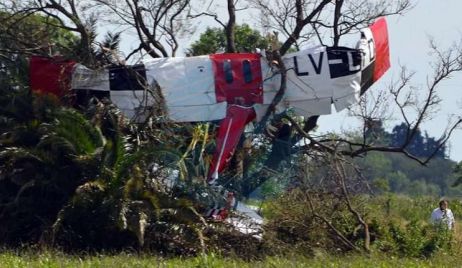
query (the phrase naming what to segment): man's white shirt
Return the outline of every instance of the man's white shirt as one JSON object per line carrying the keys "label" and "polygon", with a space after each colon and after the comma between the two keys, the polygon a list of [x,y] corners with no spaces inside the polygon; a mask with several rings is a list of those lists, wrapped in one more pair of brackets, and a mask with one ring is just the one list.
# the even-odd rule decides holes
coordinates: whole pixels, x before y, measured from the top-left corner
{"label": "man's white shirt", "polygon": [[435,208],[437,209],[434,209],[431,215],[431,222],[434,224],[447,224],[448,228],[451,230],[455,221],[454,216],[451,210],[449,209],[445,209],[447,210],[443,211],[439,208]]}

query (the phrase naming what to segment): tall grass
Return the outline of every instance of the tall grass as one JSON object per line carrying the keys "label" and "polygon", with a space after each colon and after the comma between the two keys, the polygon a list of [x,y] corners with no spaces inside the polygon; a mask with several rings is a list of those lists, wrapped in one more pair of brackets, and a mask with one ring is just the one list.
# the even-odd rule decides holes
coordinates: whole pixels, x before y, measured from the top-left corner
{"label": "tall grass", "polygon": [[146,255],[139,255],[126,253],[115,255],[102,255],[84,256],[68,255],[57,252],[27,253],[23,254],[19,254],[15,252],[8,251],[0,254],[0,267],[11,268],[9,267],[20,268],[53,268],[72,267],[91,268],[108,267],[112,268],[121,267],[188,267],[237,267],[241,268],[278,267],[282,267],[286,268],[293,267],[385,267],[460,267],[462,264],[462,258],[453,255],[451,256],[444,254],[428,259],[400,258],[384,255],[357,255],[337,256],[323,255],[310,258],[301,256],[279,257],[269,257],[263,260],[259,260],[247,262],[237,258],[226,258],[214,255],[213,254],[191,258],[184,258],[164,259],[159,257]]}

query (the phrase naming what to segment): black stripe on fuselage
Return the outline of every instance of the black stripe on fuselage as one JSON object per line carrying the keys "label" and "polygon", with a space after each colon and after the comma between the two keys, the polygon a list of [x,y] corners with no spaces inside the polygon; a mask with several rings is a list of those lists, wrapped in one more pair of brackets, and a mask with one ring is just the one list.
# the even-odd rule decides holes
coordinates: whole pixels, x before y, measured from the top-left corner
{"label": "black stripe on fuselage", "polygon": [[361,68],[361,53],[359,50],[345,47],[326,47],[329,64],[330,74],[332,79],[340,77],[348,76],[359,72]]}
{"label": "black stripe on fuselage", "polygon": [[360,93],[361,95],[365,93],[368,88],[374,83],[373,77],[375,68],[375,61],[370,64],[364,69],[362,70],[361,79],[361,91]]}
{"label": "black stripe on fuselage", "polygon": [[75,88],[77,89],[72,89],[74,90],[75,98],[75,104],[78,106],[85,106],[89,104],[90,99],[95,98],[101,100],[104,98],[110,99],[110,92],[107,90],[103,90],[81,89]]}
{"label": "black stripe on fuselage", "polygon": [[111,91],[138,91],[145,90],[147,84],[146,79],[146,70],[144,64],[128,66],[116,66],[108,68],[109,72],[109,76],[110,88]]}

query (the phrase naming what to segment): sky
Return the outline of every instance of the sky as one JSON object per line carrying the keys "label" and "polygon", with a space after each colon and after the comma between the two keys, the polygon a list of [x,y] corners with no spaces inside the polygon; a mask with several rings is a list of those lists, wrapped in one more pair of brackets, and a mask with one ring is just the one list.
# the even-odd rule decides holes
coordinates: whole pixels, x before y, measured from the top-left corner
{"label": "sky", "polygon": [[[462,1],[458,0],[420,0],[414,9],[404,16],[399,18],[392,18],[389,20],[392,57],[393,68],[391,74],[395,74],[399,68],[399,64],[407,65],[411,70],[416,71],[415,81],[417,85],[425,86],[426,82],[426,76],[431,73],[431,68],[428,63],[433,59],[429,53],[429,37],[433,38],[441,48],[446,48],[455,42],[462,41],[462,19],[460,19],[460,12],[462,9]],[[444,82],[440,89],[440,96],[442,100],[440,112],[430,121],[423,126],[423,129],[427,131],[432,136],[438,137],[441,134],[447,123],[447,116],[453,114],[462,114],[462,72],[456,74],[449,80]],[[462,161],[462,131],[458,129],[450,139],[450,158],[457,161]]]}
{"label": "sky", "polygon": [[[374,85],[368,90],[373,91],[387,86],[399,76],[402,66],[415,73],[411,84],[425,91],[427,84],[427,79],[431,77],[432,71],[430,64],[434,59],[430,53],[429,39],[433,38],[441,49],[449,48],[453,44],[462,40],[462,20],[459,15],[462,8],[462,0],[421,0],[416,3],[414,8],[402,16],[387,17],[390,46],[390,53],[392,68]],[[448,119],[451,115],[458,114],[462,115],[462,72],[454,74],[451,79],[442,83],[438,90],[442,103],[439,111],[432,114],[432,118],[422,125],[422,130],[427,131],[429,135],[438,138],[443,134],[448,123]],[[348,131],[353,130],[359,126],[359,122],[351,118],[346,111],[340,113],[322,116],[318,122],[319,132],[336,131]],[[455,130],[449,141],[449,158],[458,161],[462,161],[462,130]],[[384,124],[389,132],[394,125],[401,122],[399,115],[395,110],[396,118]]]}
{"label": "sky", "polygon": [[[433,38],[441,49],[449,48],[454,42],[462,41],[462,20],[459,15],[462,8],[462,0],[420,0],[413,9],[403,16],[388,18],[390,41],[390,48],[392,67],[388,73],[376,87],[384,86],[399,74],[401,66],[405,66],[416,73],[412,82],[416,87],[426,88],[427,77],[432,75],[432,70],[429,64],[433,59],[429,47],[429,38]],[[422,129],[428,132],[430,136],[440,137],[447,125],[448,116],[452,114],[462,114],[462,72],[456,74],[449,80],[444,82],[438,90],[442,101],[440,111],[432,115],[432,119],[423,125]],[[457,130],[450,139],[450,158],[457,161],[462,161],[462,130]]]}
{"label": "sky", "polygon": [[[402,66],[415,73],[412,83],[415,87],[425,89],[427,82],[427,78],[433,73],[429,63],[434,59],[430,56],[429,40],[430,36],[436,41],[439,47],[443,49],[448,47],[455,42],[462,40],[462,19],[460,19],[460,13],[462,9],[462,0],[414,0],[415,7],[402,16],[388,17],[391,59],[392,67],[384,77],[369,90],[374,90],[387,85],[398,77]],[[439,89],[439,95],[442,99],[441,108],[437,113],[432,114],[432,118],[422,126],[422,130],[427,131],[429,135],[437,138],[440,137],[447,125],[448,117],[452,114],[462,114],[462,72],[456,74],[449,80],[444,82]],[[352,130],[358,127],[359,122],[349,116],[347,111],[335,114],[322,116],[318,122],[319,126],[319,132]],[[462,161],[462,130],[456,130],[450,140],[449,147],[449,157],[456,161]],[[195,21],[196,33],[192,38],[182,40],[181,51],[188,47],[191,42],[197,40],[200,33],[204,31],[206,27],[219,27],[212,19],[205,19],[199,22]],[[245,22],[252,25],[252,16],[240,11],[237,15],[237,23]],[[396,120],[389,122],[385,125],[389,130],[400,121]],[[226,20],[227,16],[224,12],[221,16]]]}

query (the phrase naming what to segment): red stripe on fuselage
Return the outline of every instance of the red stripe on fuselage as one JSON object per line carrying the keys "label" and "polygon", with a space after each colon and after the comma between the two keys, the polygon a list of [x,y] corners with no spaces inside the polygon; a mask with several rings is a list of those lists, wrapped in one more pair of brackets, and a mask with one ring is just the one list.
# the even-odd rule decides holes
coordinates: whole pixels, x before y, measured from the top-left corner
{"label": "red stripe on fuselage", "polygon": [[374,70],[373,79],[374,82],[378,80],[390,67],[390,60],[389,45],[387,25],[385,18],[381,18],[369,27],[372,32],[374,40],[376,55]]}
{"label": "red stripe on fuselage", "polygon": [[221,102],[225,101],[229,104],[235,104],[247,106],[263,102],[263,88],[260,59],[260,54],[244,53],[226,53],[224,54],[213,54],[209,56],[212,61],[215,78],[215,89],[217,102]]}

